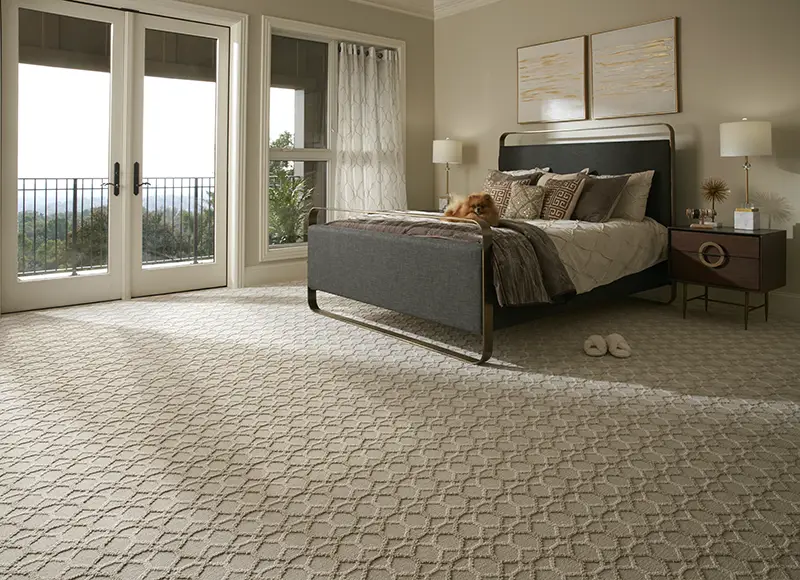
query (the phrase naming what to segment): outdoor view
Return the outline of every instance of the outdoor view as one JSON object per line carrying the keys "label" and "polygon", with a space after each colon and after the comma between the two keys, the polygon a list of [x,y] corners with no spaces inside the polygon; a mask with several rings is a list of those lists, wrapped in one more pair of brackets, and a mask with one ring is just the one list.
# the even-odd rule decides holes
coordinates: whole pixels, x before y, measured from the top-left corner
{"label": "outdoor view", "polygon": [[[303,151],[328,149],[327,134],[328,44],[274,35],[272,39],[270,106],[270,146],[273,151],[269,165],[269,245],[274,246],[307,242],[307,217],[312,206],[325,206],[328,162],[308,159]],[[274,150],[295,150],[288,160],[275,160]]]}
{"label": "outdoor view", "polygon": [[[20,13],[18,204],[18,274],[23,277],[47,274],[74,275],[89,271],[102,272],[108,268],[110,224],[116,223],[110,168],[111,79],[109,45],[111,29],[109,24],[22,9]],[[216,189],[216,40],[147,29],[144,89],[142,179],[142,261],[145,268],[177,263],[200,263],[214,260]],[[270,144],[272,149],[327,149],[327,44],[275,36],[273,40],[273,86],[270,96]],[[325,205],[328,163],[296,156],[289,160],[269,162],[269,243],[278,246],[307,241],[307,215],[312,205]],[[131,179],[131,168],[123,167],[123,178]],[[51,30],[63,31],[57,38],[47,36]]]}
{"label": "outdoor view", "polygon": [[[110,210],[110,159],[111,79],[107,44],[77,41],[83,37],[101,38],[111,32],[107,24],[25,10],[21,10],[20,24],[18,194],[18,272],[21,277],[45,274],[75,275],[87,271],[104,271],[108,266]],[[144,87],[142,178],[142,261],[146,268],[167,263],[197,263],[214,260],[216,124],[216,40],[148,30],[146,72]],[[45,30],[62,29],[61,42],[70,38],[73,45],[63,46],[56,60],[38,49],[54,40],[42,38]],[[159,47],[192,43],[192,54],[174,62],[158,52]],[[54,18],[59,26],[43,26]],[[131,168],[121,168],[129,177]]]}

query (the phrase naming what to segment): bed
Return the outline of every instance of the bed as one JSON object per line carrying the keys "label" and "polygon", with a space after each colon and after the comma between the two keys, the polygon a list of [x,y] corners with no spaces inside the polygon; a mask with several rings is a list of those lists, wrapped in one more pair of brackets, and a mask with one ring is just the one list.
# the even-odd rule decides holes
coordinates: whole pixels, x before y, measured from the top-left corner
{"label": "bed", "polygon": [[[530,144],[508,144],[510,136],[540,137],[557,131],[507,132],[500,137],[498,169],[504,171],[549,166],[554,173],[575,173],[587,167],[607,176],[655,170],[644,223],[623,223],[587,224],[583,222],[530,222],[542,228],[553,240],[579,294],[560,303],[523,306],[499,306],[492,267],[493,231],[482,219],[471,222],[477,233],[474,242],[332,227],[320,221],[323,215],[341,211],[316,207],[309,214],[308,253],[308,302],[312,311],[398,338],[472,363],[483,364],[492,357],[494,329],[530,321],[541,314],[583,303],[602,302],[670,285],[670,303],[675,297],[675,286],[670,281],[666,260],[666,229],[673,224],[674,130],[670,125],[659,123],[601,130],[646,130],[648,135],[592,141],[565,139],[562,134],[587,131],[583,128],[558,132],[560,141]],[[321,291],[456,328],[481,336],[481,352],[477,357],[390,329],[321,309],[317,298]],[[619,260],[606,256],[615,268],[600,264],[587,268],[609,253],[601,248],[577,249],[582,244],[596,245],[597,237],[613,238],[619,247],[649,246],[642,252],[632,252],[629,260]],[[351,212],[400,218],[401,212]]]}

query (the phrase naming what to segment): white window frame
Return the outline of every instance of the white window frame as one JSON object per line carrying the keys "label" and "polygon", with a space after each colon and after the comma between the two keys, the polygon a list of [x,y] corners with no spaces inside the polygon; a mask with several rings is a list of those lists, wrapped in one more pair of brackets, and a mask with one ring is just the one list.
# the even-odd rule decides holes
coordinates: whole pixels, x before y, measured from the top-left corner
{"label": "white window frame", "polygon": [[[245,224],[245,186],[247,86],[248,63],[247,58],[249,19],[247,14],[231,10],[207,7],[180,0],[82,0],[83,3],[109,8],[145,13],[165,17],[189,20],[226,27],[230,29],[229,69],[230,73],[229,129],[228,207],[228,288],[240,288],[245,286],[245,243],[246,239]],[[122,299],[130,299],[128,277],[124,273],[123,278]],[[2,153],[2,144],[0,140],[0,153]]]}
{"label": "white window frame", "polygon": [[[329,197],[335,186],[336,164],[336,126],[338,107],[336,86],[338,78],[338,42],[348,42],[396,50],[399,56],[401,80],[401,121],[405,137],[406,117],[406,45],[404,41],[307,23],[264,16],[262,23],[262,40],[261,53],[262,63],[260,129],[260,175],[259,179],[260,201],[259,216],[260,262],[306,259],[307,253],[307,243],[274,246],[269,245],[269,161],[327,162],[326,191]],[[328,149],[292,149],[283,151],[270,149],[270,131],[271,47],[273,34],[287,37],[328,43]]]}

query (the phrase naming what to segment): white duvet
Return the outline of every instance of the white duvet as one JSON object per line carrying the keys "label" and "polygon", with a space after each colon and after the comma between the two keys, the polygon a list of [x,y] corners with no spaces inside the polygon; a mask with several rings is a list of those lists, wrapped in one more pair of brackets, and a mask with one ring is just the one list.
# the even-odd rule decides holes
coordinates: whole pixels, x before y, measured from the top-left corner
{"label": "white duvet", "polygon": [[578,293],[584,293],[624,277],[644,270],[666,259],[667,255],[667,228],[647,217],[643,222],[616,219],[603,223],[594,223],[566,220],[555,221],[533,220],[528,222],[544,230],[553,241]]}

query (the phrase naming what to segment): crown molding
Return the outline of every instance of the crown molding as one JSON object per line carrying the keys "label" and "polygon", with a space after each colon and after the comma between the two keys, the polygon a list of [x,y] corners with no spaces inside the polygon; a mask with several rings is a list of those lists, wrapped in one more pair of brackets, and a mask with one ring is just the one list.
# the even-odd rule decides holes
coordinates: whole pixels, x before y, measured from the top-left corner
{"label": "crown molding", "polygon": [[460,13],[476,9],[486,5],[489,5],[501,1],[499,0],[434,0],[434,13],[437,20],[451,16]]}
{"label": "crown molding", "polygon": [[452,16],[456,14],[476,9],[499,1],[501,0],[350,0],[350,1],[404,14],[429,19],[440,19]]}
{"label": "crown molding", "polygon": [[349,0],[353,2],[412,16],[430,19],[434,19],[433,0]]}

